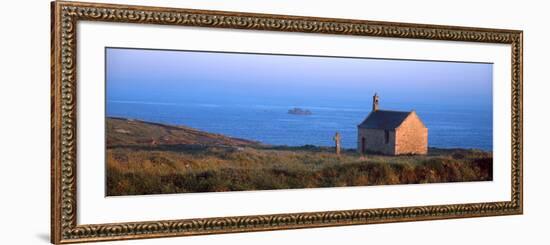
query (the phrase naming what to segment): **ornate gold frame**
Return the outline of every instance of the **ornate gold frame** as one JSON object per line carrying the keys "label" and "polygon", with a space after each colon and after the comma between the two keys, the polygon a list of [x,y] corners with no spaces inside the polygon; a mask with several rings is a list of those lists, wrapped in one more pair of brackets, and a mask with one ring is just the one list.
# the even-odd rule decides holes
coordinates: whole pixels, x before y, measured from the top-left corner
{"label": "ornate gold frame", "polygon": [[[277,15],[152,7],[56,1],[51,4],[52,27],[51,53],[51,243],[67,243],[180,236],[208,234],[350,225],[442,219],[519,214],[523,213],[523,156],[522,73],[523,31],[417,24]],[[259,30],[385,37],[511,44],[512,114],[511,201],[425,206],[334,211],[211,218],[83,225],[77,225],[77,200],[76,159],[77,65],[77,21],[118,22]]]}

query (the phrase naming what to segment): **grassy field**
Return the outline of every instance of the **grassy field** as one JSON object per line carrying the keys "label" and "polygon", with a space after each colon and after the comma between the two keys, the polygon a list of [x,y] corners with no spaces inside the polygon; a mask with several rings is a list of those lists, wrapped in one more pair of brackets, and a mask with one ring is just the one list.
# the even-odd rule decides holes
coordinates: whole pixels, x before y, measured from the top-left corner
{"label": "grassy field", "polygon": [[306,146],[300,147],[282,147],[263,145],[257,142],[227,137],[222,135],[212,134],[185,127],[178,127],[132,120],[109,118],[107,124],[107,196],[176,193],[281,189],[354,186],[477,181],[492,181],[492,153],[476,150],[430,148],[428,156],[389,156],[370,154],[363,156],[352,150],[343,151],[340,156],[333,153],[334,149],[327,147]]}

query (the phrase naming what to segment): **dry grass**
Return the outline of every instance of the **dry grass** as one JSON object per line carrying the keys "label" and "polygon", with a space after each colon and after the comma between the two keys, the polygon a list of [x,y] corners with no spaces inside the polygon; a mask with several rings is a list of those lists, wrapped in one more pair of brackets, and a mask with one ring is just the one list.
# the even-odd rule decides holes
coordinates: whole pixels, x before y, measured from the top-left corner
{"label": "dry grass", "polygon": [[370,155],[363,157],[351,151],[346,151],[339,157],[326,148],[314,147],[237,147],[190,145],[131,145],[112,147],[107,151],[107,192],[108,196],[173,193],[280,189],[403,184],[475,181],[492,180],[492,154],[475,150],[453,150],[431,149],[429,156],[394,156]]}

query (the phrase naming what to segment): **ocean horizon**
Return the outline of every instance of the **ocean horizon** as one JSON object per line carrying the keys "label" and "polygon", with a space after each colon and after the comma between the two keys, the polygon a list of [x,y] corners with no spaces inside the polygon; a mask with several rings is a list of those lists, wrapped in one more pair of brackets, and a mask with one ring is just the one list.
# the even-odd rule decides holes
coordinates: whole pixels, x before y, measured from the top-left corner
{"label": "ocean horizon", "polygon": [[[186,126],[212,133],[222,134],[227,136],[251,140],[271,145],[292,146],[314,145],[319,146],[334,146],[333,135],[340,132],[342,147],[346,149],[357,149],[357,125],[361,123],[371,111],[371,106],[336,105],[326,106],[321,103],[296,105],[276,104],[184,103],[169,103],[149,101],[107,100],[106,117],[120,117],[158,123]],[[477,149],[492,151],[493,146],[492,123],[492,107],[478,107],[467,105],[454,105],[436,106],[428,104],[423,105],[415,104],[413,109],[410,105],[398,103],[387,103],[380,110],[391,110],[410,111],[414,109],[428,128],[428,147]],[[312,115],[299,115],[289,114],[288,109],[299,108],[311,111]]]}

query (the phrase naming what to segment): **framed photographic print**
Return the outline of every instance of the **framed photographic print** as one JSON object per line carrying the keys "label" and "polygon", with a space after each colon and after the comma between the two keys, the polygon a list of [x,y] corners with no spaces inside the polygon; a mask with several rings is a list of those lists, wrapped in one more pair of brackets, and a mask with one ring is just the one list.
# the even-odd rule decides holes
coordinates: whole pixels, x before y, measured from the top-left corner
{"label": "framed photographic print", "polygon": [[57,1],[51,3],[52,19],[52,184],[51,243],[67,243],[366,224],[519,214],[523,212],[522,175],[522,31],[511,30],[215,11]]}

